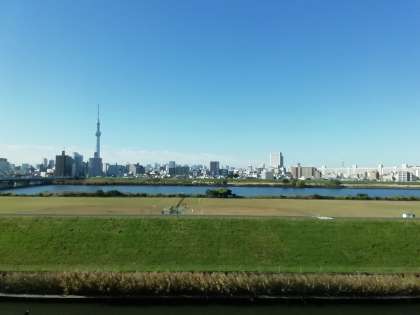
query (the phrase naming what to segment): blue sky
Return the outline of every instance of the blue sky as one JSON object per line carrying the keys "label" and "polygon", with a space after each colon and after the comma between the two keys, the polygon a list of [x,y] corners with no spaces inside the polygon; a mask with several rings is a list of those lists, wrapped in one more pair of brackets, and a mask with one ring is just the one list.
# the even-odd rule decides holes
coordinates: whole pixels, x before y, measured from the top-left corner
{"label": "blue sky", "polygon": [[206,162],[210,159],[220,159],[223,163],[242,165],[267,162],[269,151],[283,151],[288,165],[298,162],[314,165],[375,165],[382,162],[388,165],[404,163],[420,164],[420,148],[417,144],[420,132],[420,1],[355,0],[351,1],[315,0],[278,1],[274,0],[198,0],[108,1],[81,0],[39,1],[0,0],[0,154],[15,162],[36,162],[44,156],[50,157],[63,148],[80,151],[87,156],[94,155],[96,103],[102,106],[104,158],[110,162],[162,162],[172,159],[182,162]]}

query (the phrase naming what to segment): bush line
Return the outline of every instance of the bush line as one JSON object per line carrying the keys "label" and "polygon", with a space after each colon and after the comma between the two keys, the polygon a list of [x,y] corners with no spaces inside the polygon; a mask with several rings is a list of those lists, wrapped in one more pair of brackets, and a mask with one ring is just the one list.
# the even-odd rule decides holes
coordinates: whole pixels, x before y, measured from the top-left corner
{"label": "bush line", "polygon": [[0,292],[4,294],[76,295],[91,297],[124,297],[147,296],[153,297],[174,296],[212,297],[256,297],[260,296],[287,297],[391,297],[409,297],[420,296],[420,275],[412,274],[290,274],[236,273],[199,273],[188,272],[160,273],[154,272],[144,273],[140,272],[126,273],[60,272],[40,272],[36,273],[18,272],[3,272],[0,276]]}

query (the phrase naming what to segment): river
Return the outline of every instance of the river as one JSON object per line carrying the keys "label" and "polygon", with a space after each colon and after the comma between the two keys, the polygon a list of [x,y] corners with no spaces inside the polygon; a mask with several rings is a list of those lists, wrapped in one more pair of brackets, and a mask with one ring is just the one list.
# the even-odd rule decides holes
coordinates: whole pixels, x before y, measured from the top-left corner
{"label": "river", "polygon": [[23,315],[28,309],[30,315],[89,315],[93,314],[104,315],[195,315],[305,315],[404,315],[418,315],[420,312],[420,304],[416,303],[401,303],[345,304],[338,304],[334,303],[322,304],[288,304],[261,306],[251,305],[246,304],[242,306],[236,305],[228,306],[220,305],[170,306],[140,306],[132,305],[124,306],[116,304],[52,303],[29,302],[0,302],[0,315]]}
{"label": "river", "polygon": [[[318,194],[324,196],[340,197],[345,196],[355,196],[359,194],[366,194],[372,197],[390,197],[401,196],[408,197],[412,196],[420,198],[420,189],[405,189],[383,188],[303,188],[272,187],[227,187],[236,194],[244,197],[263,196],[301,196]],[[55,185],[48,185],[44,186],[37,186],[1,191],[4,192],[11,192],[17,194],[33,195],[45,192],[55,193],[70,192],[95,192],[99,190],[107,191],[116,190],[126,193],[168,194],[205,194],[207,189],[214,189],[218,187],[206,186],[166,186],[138,185],[129,186],[125,185]]]}

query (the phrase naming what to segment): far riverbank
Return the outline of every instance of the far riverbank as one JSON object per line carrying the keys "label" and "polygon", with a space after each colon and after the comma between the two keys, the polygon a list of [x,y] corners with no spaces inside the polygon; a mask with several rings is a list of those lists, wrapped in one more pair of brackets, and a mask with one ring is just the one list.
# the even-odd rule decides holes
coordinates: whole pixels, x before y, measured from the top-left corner
{"label": "far riverbank", "polygon": [[56,180],[51,183],[55,185],[67,185],[106,186],[192,186],[202,186],[207,187],[211,186],[222,187],[268,187],[291,188],[326,188],[330,189],[353,188],[368,189],[372,188],[389,189],[420,189],[420,182],[407,183],[381,182],[341,182],[337,180],[287,180],[283,181],[261,180],[207,179],[180,179],[176,178],[158,179],[128,178],[90,178],[86,179],[72,179]]}
{"label": "far riverbank", "polygon": [[156,184],[138,185],[131,184],[127,185],[107,184],[103,185],[95,184],[79,184],[75,185],[67,185],[63,184],[55,185],[45,185],[22,188],[6,189],[1,191],[2,194],[30,195],[63,194],[94,194],[101,190],[106,193],[116,191],[123,194],[132,195],[157,196],[198,196],[206,195],[207,190],[217,190],[221,188],[231,190],[233,194],[239,197],[248,197],[252,198],[261,197],[271,197],[275,198],[288,197],[304,197],[315,196],[339,198],[367,196],[370,198],[383,198],[404,199],[411,198],[416,199],[420,198],[420,189],[407,189],[402,188],[394,189],[387,188],[387,189],[373,187],[369,188],[353,188],[341,187],[341,189],[325,187],[301,187],[275,186],[252,186],[238,185],[234,186],[206,185],[160,185]]}

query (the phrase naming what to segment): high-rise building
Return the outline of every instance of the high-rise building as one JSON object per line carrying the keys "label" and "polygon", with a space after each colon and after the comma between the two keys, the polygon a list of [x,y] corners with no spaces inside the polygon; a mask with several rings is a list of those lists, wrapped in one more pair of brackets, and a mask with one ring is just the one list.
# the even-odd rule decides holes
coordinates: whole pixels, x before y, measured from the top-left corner
{"label": "high-rise building", "polygon": [[44,158],[42,163],[37,165],[36,166],[40,173],[46,172],[48,164],[48,160]]}
{"label": "high-rise building", "polygon": [[379,178],[382,178],[384,175],[384,166],[382,163],[378,165],[378,168]]}
{"label": "high-rise building", "polygon": [[213,177],[221,175],[220,174],[220,162],[218,161],[211,161],[210,164],[210,176],[214,176]]}
{"label": "high-rise building", "polygon": [[175,176],[176,174],[176,162],[174,161],[170,161],[167,166],[167,173],[171,176]]}
{"label": "high-rise building", "polygon": [[190,171],[190,167],[188,165],[184,165],[184,166],[179,165],[175,167],[175,175],[178,176],[184,176],[184,177],[188,176]]}
{"label": "high-rise building", "polygon": [[0,158],[0,177],[4,177],[11,176],[13,172],[10,164],[7,159],[3,158]]}
{"label": "high-rise building", "polygon": [[128,164],[126,168],[127,168],[127,171],[128,175],[132,176],[136,176],[137,174],[137,168],[135,164]]}
{"label": "high-rise building", "polygon": [[414,180],[414,176],[410,172],[405,170],[402,170],[397,173],[398,177],[397,178],[398,182],[409,182]]}
{"label": "high-rise building", "polygon": [[126,170],[126,166],[122,165],[114,164],[116,165],[109,165],[109,167],[107,169],[107,176],[114,177],[123,177]]}
{"label": "high-rise building", "polygon": [[145,174],[145,167],[141,165],[138,162],[136,165],[136,174],[142,175]]}
{"label": "high-rise building", "polygon": [[229,171],[228,167],[223,167],[225,168],[221,168],[219,172],[221,176],[226,177],[230,176],[229,175]]}
{"label": "high-rise building", "polygon": [[50,169],[51,170],[55,168],[55,161],[53,160],[49,160],[47,169]]}
{"label": "high-rise building", "polygon": [[89,159],[89,163],[88,172],[89,177],[96,177],[103,176],[103,164],[102,159],[100,154],[101,150],[100,145],[101,132],[100,127],[100,123],[99,104],[98,106],[97,128],[96,134],[95,134],[97,139],[96,144],[96,152],[94,153],[94,157]]}
{"label": "high-rise building", "polygon": [[273,171],[268,171],[270,170],[263,169],[263,171],[261,173],[261,179],[266,180],[272,180],[274,179],[274,175]]}
{"label": "high-rise building", "polygon": [[73,163],[74,163],[73,159],[65,154],[65,151],[62,151],[62,154],[56,156],[55,169],[54,176],[59,177],[71,177],[73,174]]}
{"label": "high-rise building", "polygon": [[73,176],[78,178],[82,178],[86,176],[86,169],[85,164],[83,160],[83,155],[80,154],[76,152],[74,152],[74,159],[73,172]]}
{"label": "high-rise building", "polygon": [[279,169],[284,167],[284,158],[282,153],[280,152],[276,152],[274,153],[270,153],[270,167],[275,169]]}
{"label": "high-rise building", "polygon": [[43,162],[42,164],[44,169],[46,170],[48,167],[48,160],[49,159],[45,158],[44,157]]}
{"label": "high-rise building", "polygon": [[296,166],[292,166],[290,169],[292,176],[297,179],[302,178],[317,179],[321,178],[321,173],[317,168],[313,167],[302,167],[300,163]]}

